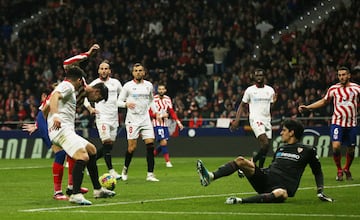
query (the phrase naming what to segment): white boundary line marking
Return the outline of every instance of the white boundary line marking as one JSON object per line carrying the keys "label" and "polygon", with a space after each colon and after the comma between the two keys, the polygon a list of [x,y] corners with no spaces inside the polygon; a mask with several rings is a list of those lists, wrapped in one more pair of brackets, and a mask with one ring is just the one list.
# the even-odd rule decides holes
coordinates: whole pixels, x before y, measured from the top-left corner
{"label": "white boundary line marking", "polygon": [[[216,197],[230,196],[235,194],[238,195],[254,194],[254,192],[244,192],[242,193],[219,194],[211,195],[207,195],[189,196],[168,198],[147,200],[128,201],[102,204],[97,204],[89,206],[80,206],[76,205],[61,207],[46,208],[42,208],[22,210],[17,210],[20,212],[55,212],[65,210],[68,212],[79,213],[92,213],[115,214],[153,214],[176,215],[224,215],[257,216],[264,215],[273,216],[294,216],[315,217],[337,217],[356,218],[360,218],[360,215],[326,214],[315,214],[293,213],[254,213],[228,212],[176,212],[154,211],[97,211],[85,210],[82,208],[98,207],[102,207],[118,205],[137,204],[167,201],[194,199]],[[341,188],[356,187],[360,186],[360,184],[349,184],[351,185],[331,186],[327,186],[324,188]],[[314,187],[303,187],[298,190],[307,190],[314,189]],[[74,210],[80,208],[83,210]]]}
{"label": "white boundary line marking", "polygon": [[338,214],[340,215],[334,214],[315,214],[293,213],[252,213],[230,212],[182,212],[174,211],[176,212],[156,211],[91,211],[77,210],[74,210],[66,212],[68,213],[72,213],[103,214],[152,214],[175,215],[220,215],[227,216],[231,215],[232,216],[277,216],[300,217],[335,217],[340,218],[338,217],[347,218],[359,218],[360,216],[360,215],[350,215]]}

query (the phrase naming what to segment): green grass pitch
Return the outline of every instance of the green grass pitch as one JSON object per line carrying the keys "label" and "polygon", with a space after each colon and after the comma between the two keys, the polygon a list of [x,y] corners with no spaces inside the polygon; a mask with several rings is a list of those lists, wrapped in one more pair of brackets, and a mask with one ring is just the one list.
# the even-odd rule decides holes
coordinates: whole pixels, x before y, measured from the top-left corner
{"label": "green grass pitch", "polygon": [[[82,206],[71,204],[67,201],[56,201],[52,199],[53,189],[51,169],[52,159],[36,159],[0,160],[0,215],[2,220],[15,220],[19,219],[34,220],[46,219],[57,220],[84,219],[88,220],[117,219],[135,220],[144,219],[169,219],[173,220],[194,219],[219,219],[223,220],[238,219],[270,219],[360,219],[359,197],[360,185],[360,173],[359,158],[355,158],[352,168],[354,181],[335,182],[336,169],[331,158],[321,158],[325,179],[325,193],[335,199],[334,203],[321,202],[316,196],[315,181],[308,166],[305,172],[299,190],[294,198],[289,198],[284,204],[251,204],[229,205],[224,204],[225,199],[229,196],[235,195],[239,197],[254,195],[254,192],[246,179],[239,179],[236,173],[213,182],[207,187],[201,187],[195,165],[197,159],[202,159],[209,170],[214,170],[232,158],[181,158],[172,158],[173,168],[166,168],[162,157],[157,157],[155,171],[156,175],[160,182],[146,182],[146,158],[135,157],[129,169],[128,182],[118,181],[115,190],[117,194],[114,198],[93,200],[90,179],[85,173],[83,185],[91,190],[85,197],[94,203],[90,206]],[[113,158],[114,167],[120,172],[123,158]],[[106,172],[104,162],[102,158],[98,162],[100,174]],[[64,192],[67,184],[67,168],[65,168],[63,184]],[[270,162],[270,158],[265,162]]]}

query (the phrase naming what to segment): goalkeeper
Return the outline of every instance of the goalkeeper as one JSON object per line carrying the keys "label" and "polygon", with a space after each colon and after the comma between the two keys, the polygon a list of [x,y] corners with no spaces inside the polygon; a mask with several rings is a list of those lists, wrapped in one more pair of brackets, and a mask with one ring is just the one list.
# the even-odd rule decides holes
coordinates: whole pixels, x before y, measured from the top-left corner
{"label": "goalkeeper", "polygon": [[251,203],[279,203],[283,202],[289,197],[294,197],[300,183],[301,177],[304,171],[305,167],[309,164],[314,175],[317,188],[317,197],[322,201],[332,202],[334,200],[323,193],[324,183],[323,174],[320,162],[316,152],[316,148],[304,145],[300,141],[303,135],[304,129],[303,125],[298,121],[289,119],[284,121],[282,125],[281,137],[284,144],[278,148],[274,154],[273,160],[268,168],[261,169],[255,165],[253,161],[240,156],[220,167],[214,172],[209,172],[205,167],[201,160],[197,160],[197,170],[200,176],[201,185],[207,186],[216,179],[230,175],[240,169],[258,194],[247,198],[230,197],[226,199],[225,204]]}

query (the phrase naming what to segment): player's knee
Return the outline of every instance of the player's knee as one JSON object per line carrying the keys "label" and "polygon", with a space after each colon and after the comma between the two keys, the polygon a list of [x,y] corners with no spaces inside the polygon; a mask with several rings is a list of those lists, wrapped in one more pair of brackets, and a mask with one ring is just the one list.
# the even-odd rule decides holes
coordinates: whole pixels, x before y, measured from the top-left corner
{"label": "player's knee", "polygon": [[89,143],[86,145],[86,150],[88,154],[92,155],[96,155],[97,151],[95,146],[93,144]]}
{"label": "player's knee", "polygon": [[238,167],[252,166],[251,165],[251,161],[248,160],[242,156],[239,156],[234,160]]}
{"label": "player's knee", "polygon": [[160,146],[166,146],[167,145],[167,141],[168,140],[164,139],[159,142]]}
{"label": "player's knee", "polygon": [[52,145],[51,147],[53,152],[56,153],[63,150],[62,148],[56,145]]}
{"label": "player's knee", "polygon": [[272,192],[274,195],[277,201],[278,199],[279,203],[280,201],[284,201],[288,198],[288,194],[286,190],[281,188],[279,188],[272,191]]}
{"label": "player's knee", "polygon": [[[75,153],[72,157],[73,159],[77,161],[77,160],[81,160],[86,162],[89,161],[89,155],[86,149],[82,148],[77,151]],[[95,152],[96,154],[96,150],[95,148]]]}

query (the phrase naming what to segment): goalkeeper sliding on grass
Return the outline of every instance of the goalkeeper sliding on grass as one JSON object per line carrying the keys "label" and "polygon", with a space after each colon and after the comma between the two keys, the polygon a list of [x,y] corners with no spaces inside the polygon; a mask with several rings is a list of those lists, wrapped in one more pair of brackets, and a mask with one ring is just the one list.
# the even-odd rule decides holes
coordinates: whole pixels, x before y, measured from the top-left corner
{"label": "goalkeeper sliding on grass", "polygon": [[300,141],[303,135],[304,130],[303,126],[299,121],[293,120],[287,120],[283,122],[281,133],[281,137],[284,144],[278,148],[274,154],[273,160],[268,168],[261,169],[256,166],[252,160],[248,160],[241,156],[237,157],[234,161],[231,161],[220,167],[214,172],[209,172],[205,167],[201,160],[197,160],[197,170],[200,176],[201,185],[207,186],[213,181],[219,178],[230,175],[240,169],[258,194],[247,198],[230,197],[226,199],[225,204],[252,203],[279,203],[283,202],[289,197],[294,197],[300,183],[300,180],[306,166],[309,164],[316,181],[317,191],[317,197],[322,201],[332,202],[334,200],[323,193],[324,183],[323,174],[320,162],[316,153],[316,148],[304,145]]}

